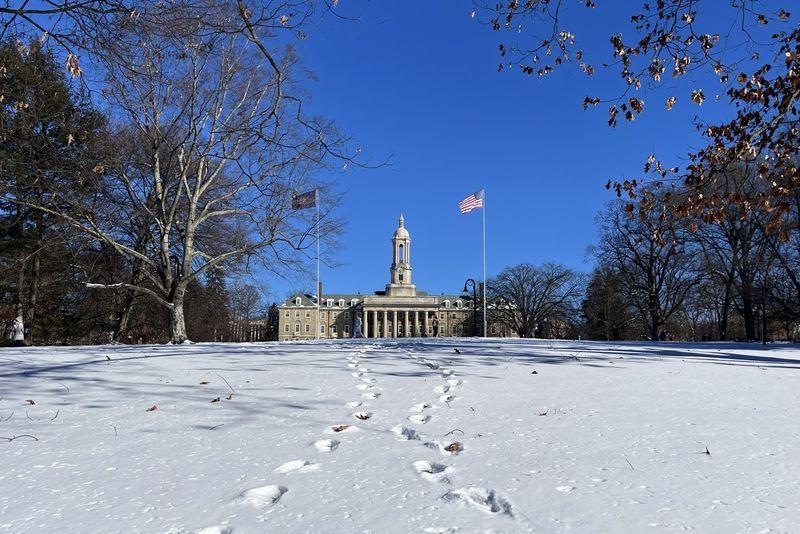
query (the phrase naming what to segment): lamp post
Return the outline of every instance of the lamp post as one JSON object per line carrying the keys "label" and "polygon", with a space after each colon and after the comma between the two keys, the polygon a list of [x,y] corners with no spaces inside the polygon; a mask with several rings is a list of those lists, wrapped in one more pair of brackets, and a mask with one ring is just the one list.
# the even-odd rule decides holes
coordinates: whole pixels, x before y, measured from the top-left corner
{"label": "lamp post", "polygon": [[469,278],[465,282],[463,292],[467,293],[469,284],[473,285],[472,286],[473,298],[473,336],[477,336],[477,291],[478,285],[474,279]]}

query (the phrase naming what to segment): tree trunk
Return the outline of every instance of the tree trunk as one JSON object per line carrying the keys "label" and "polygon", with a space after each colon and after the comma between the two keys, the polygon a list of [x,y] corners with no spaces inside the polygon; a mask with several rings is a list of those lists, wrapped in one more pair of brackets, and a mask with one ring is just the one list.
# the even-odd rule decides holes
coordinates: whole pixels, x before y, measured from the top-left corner
{"label": "tree trunk", "polygon": [[34,255],[30,283],[30,292],[28,301],[27,318],[27,328],[29,332],[28,340],[28,344],[33,344],[34,340],[33,338],[34,330],[35,311],[38,301],[41,273],[41,268],[39,255],[38,253]]}
{"label": "tree trunk", "polygon": [[745,325],[745,336],[748,341],[752,341],[757,339],[756,328],[756,320],[753,302],[752,288],[748,285],[743,285],[742,290],[742,314]]}
{"label": "tree trunk", "polygon": [[718,336],[720,341],[727,341],[728,337],[728,329],[729,317],[732,300],[732,284],[728,281],[725,285],[725,293],[721,312],[720,316]]}
{"label": "tree trunk", "polygon": [[183,296],[176,298],[170,312],[170,343],[177,344],[182,343],[188,339],[186,331],[185,322],[184,307]]}

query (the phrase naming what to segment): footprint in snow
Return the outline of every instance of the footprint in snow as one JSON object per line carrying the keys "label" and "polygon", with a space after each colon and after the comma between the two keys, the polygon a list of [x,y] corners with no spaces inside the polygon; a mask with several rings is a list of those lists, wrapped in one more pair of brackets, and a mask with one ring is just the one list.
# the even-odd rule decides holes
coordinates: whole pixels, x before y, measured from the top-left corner
{"label": "footprint in snow", "polygon": [[441,395],[438,400],[442,403],[448,403],[453,401],[457,399],[458,398],[454,395],[450,394],[444,394],[446,395]]}
{"label": "footprint in snow", "polygon": [[370,392],[363,393],[361,396],[366,399],[376,399],[380,397],[381,393],[377,391],[368,391]]}
{"label": "footprint in snow", "polygon": [[233,528],[229,526],[213,525],[215,526],[211,526],[203,528],[198,531],[198,534],[233,534]]}
{"label": "footprint in snow", "polygon": [[425,424],[431,420],[431,416],[424,414],[416,414],[408,416],[408,420],[415,424]]}
{"label": "footprint in snow", "polygon": [[364,421],[370,419],[373,415],[373,413],[368,411],[361,411],[352,414],[354,418]]}
{"label": "footprint in snow", "polygon": [[513,517],[511,505],[504,499],[495,492],[495,490],[474,486],[467,486],[446,493],[442,498],[447,501],[470,505],[490,515],[507,515]]}
{"label": "footprint in snow", "polygon": [[277,485],[267,485],[260,487],[251,489],[246,491],[242,494],[242,498],[247,502],[257,507],[262,507],[271,506],[277,503],[288,490],[285,486]]}
{"label": "footprint in snow", "polygon": [[560,486],[555,489],[560,492],[567,493],[571,492],[576,489],[574,486],[564,485],[566,486]]}
{"label": "footprint in snow", "polygon": [[319,469],[319,465],[303,460],[293,460],[295,461],[290,461],[283,464],[274,470],[275,473],[284,474],[295,472],[305,473],[315,471]]}
{"label": "footprint in snow", "polygon": [[359,367],[359,363],[355,362],[350,362],[346,365],[351,368],[357,368]]}
{"label": "footprint in snow", "polygon": [[324,431],[327,433],[332,433],[336,434],[356,432],[359,431],[359,428],[355,426],[346,424],[335,425],[329,427]]}
{"label": "footprint in snow", "polygon": [[462,384],[464,382],[459,378],[451,378],[447,380],[447,383],[451,386],[458,386]]}
{"label": "footprint in snow", "polygon": [[402,425],[397,425],[391,429],[398,439],[402,441],[419,440],[420,436],[416,430],[406,427]]}
{"label": "footprint in snow", "polygon": [[346,405],[348,407],[353,408],[361,406],[363,403],[359,401],[350,401],[352,402],[347,402]]}
{"label": "footprint in snow", "polygon": [[373,389],[375,386],[368,384],[358,384],[357,386],[356,384],[356,389],[361,390],[359,391],[364,391]]}
{"label": "footprint in snow", "polygon": [[453,374],[454,372],[453,370],[449,369],[441,369],[441,373],[445,376],[449,376]]}
{"label": "footprint in snow", "polygon": [[340,444],[339,440],[331,439],[322,439],[315,442],[314,445],[317,450],[321,452],[331,452],[337,449]]}
{"label": "footprint in snow", "polygon": [[417,461],[412,464],[417,473],[424,479],[433,482],[438,482],[449,483],[449,479],[447,478],[446,474],[451,468],[445,465],[434,462],[426,461]]}
{"label": "footprint in snow", "polygon": [[355,378],[360,378],[365,374],[361,371],[357,371],[350,374]]}
{"label": "footprint in snow", "polygon": [[442,394],[446,393],[450,390],[450,386],[445,384],[444,384],[437,386],[434,388],[434,392],[438,394]]}
{"label": "footprint in snow", "polygon": [[374,383],[378,381],[374,378],[366,377],[361,377],[360,380],[366,383]]}
{"label": "footprint in snow", "polygon": [[424,533],[429,534],[453,534],[457,532],[457,527],[428,527],[423,530]]}
{"label": "footprint in snow", "polygon": [[426,410],[431,408],[432,406],[431,404],[425,403],[417,403],[412,406],[409,410],[410,412],[417,413],[421,413]]}

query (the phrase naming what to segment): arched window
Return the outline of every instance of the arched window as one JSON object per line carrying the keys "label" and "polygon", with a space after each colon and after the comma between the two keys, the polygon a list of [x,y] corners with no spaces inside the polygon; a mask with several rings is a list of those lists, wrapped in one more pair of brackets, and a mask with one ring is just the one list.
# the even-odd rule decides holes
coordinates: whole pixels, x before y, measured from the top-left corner
{"label": "arched window", "polygon": [[350,305],[354,307],[358,304],[358,299],[352,299]]}
{"label": "arched window", "polygon": [[460,309],[461,308],[463,307],[463,302],[461,300],[457,300],[456,303],[456,307]]}
{"label": "arched window", "polygon": [[399,262],[404,262],[405,260],[405,249],[403,244],[401,243],[398,248],[398,258]]}
{"label": "arched window", "polygon": [[444,307],[449,309],[451,304],[449,300],[445,300],[444,303]]}
{"label": "arched window", "polygon": [[332,307],[333,305],[333,299],[327,299],[327,307]]}
{"label": "arched window", "polygon": [[339,307],[343,307],[345,306],[345,302],[344,299],[339,299],[338,304]]}
{"label": "arched window", "polygon": [[295,301],[295,305],[301,305],[301,301],[302,302],[300,297],[296,297]]}

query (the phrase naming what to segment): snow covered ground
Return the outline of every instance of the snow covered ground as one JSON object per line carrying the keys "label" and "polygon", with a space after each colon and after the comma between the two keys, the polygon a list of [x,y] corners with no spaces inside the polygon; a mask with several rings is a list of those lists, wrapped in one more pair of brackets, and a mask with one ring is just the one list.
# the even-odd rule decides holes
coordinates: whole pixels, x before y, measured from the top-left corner
{"label": "snow covered ground", "polygon": [[800,351],[790,345],[694,344],[641,344],[457,339],[261,344],[3,349],[0,359],[0,532],[234,532],[670,532],[797,532],[800,527]]}

